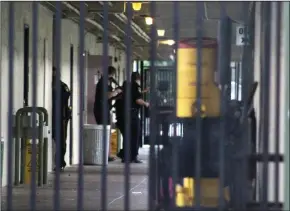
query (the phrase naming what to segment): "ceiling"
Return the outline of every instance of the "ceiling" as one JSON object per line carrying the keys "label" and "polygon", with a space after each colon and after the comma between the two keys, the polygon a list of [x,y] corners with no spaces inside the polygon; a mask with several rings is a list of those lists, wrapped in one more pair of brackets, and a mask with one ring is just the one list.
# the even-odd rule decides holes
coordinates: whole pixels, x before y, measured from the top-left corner
{"label": "ceiling", "polygon": [[[145,1],[142,5],[141,11],[133,12],[132,25],[132,38],[134,57],[145,59],[149,59],[150,41],[151,43],[150,34],[151,27],[146,25],[144,16],[150,16],[150,3]],[[117,48],[125,49],[126,47],[123,41],[125,40],[127,28],[127,19],[126,12],[124,12],[124,2],[113,2],[109,2],[109,42]],[[179,2],[179,31],[180,39],[196,37],[196,12],[197,3],[193,1],[189,2]],[[204,2],[200,7],[201,11],[203,14],[203,23],[202,28],[204,37],[218,38],[218,24],[222,6],[220,2]],[[229,17],[233,20],[232,31],[232,60],[240,60],[241,56],[242,48],[235,45],[236,26],[243,21],[245,12],[248,5],[244,2],[224,2],[223,5],[224,10]],[[174,33],[173,20],[174,22],[174,11],[173,2],[164,2],[160,1],[155,3],[156,7],[156,17],[153,17],[157,29],[165,29],[165,39],[173,39]],[[86,30],[97,35],[97,42],[102,42],[102,37],[103,29],[102,25],[103,17],[103,2],[95,1],[86,1],[86,22],[85,24]],[[62,2],[63,18],[67,18],[79,23],[79,8],[80,2]],[[169,57],[173,52],[172,46],[159,44],[157,48],[158,56],[164,59],[169,59]],[[53,12],[55,9],[55,2],[41,2]]]}

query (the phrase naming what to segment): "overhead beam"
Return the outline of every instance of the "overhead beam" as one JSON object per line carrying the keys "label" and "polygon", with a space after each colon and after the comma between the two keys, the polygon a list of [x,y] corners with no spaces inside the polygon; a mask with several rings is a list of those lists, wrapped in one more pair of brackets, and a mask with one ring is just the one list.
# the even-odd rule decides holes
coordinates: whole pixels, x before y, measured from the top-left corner
{"label": "overhead beam", "polygon": [[[151,41],[150,37],[133,21],[131,21],[131,25],[133,32],[137,34],[139,36],[145,41],[148,43]],[[126,14],[125,16],[122,12],[121,14],[114,14],[115,17],[124,23],[127,24],[127,19]],[[109,3],[109,6],[112,7],[113,7],[115,3],[115,1],[113,5],[110,1]],[[99,4],[103,6],[103,2],[99,2]]]}

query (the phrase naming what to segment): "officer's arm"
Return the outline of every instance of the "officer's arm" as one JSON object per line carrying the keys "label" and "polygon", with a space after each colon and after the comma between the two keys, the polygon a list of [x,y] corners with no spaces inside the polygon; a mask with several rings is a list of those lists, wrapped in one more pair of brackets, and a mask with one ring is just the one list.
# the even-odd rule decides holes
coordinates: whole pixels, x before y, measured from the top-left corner
{"label": "officer's arm", "polygon": [[135,101],[138,105],[143,106],[144,106],[148,107],[149,105],[147,102],[142,99],[142,95],[139,91],[137,86],[133,86],[132,89],[132,96],[134,100],[135,98]]}
{"label": "officer's arm", "polygon": [[110,99],[117,96],[117,95],[121,93],[121,90],[119,89],[117,89],[111,92],[108,92],[108,98]]}

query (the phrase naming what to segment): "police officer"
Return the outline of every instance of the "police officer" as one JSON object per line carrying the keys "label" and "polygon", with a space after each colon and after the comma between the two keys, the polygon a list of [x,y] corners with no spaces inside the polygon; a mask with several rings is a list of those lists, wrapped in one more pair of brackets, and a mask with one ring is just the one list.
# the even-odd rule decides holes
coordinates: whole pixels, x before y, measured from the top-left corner
{"label": "police officer", "polygon": [[[99,80],[96,86],[95,95],[94,109],[94,113],[95,119],[97,124],[102,124],[109,125],[111,124],[110,119],[110,111],[112,107],[112,101],[114,97],[115,97],[123,91],[119,88],[114,90],[111,84],[111,82],[116,72],[116,70],[113,66],[109,66],[108,69],[108,91],[107,95],[103,97],[103,87],[104,79],[102,76]],[[103,105],[103,100],[107,100],[108,102],[108,108],[107,112],[106,117],[107,118],[103,119],[103,113],[102,109]],[[111,161],[115,160],[113,157],[109,157],[107,161]]]}
{"label": "police officer", "polygon": [[[141,106],[149,107],[149,103],[144,101],[142,98],[142,93],[140,89],[140,80],[141,78],[139,73],[137,72],[133,72],[131,76],[131,82],[129,86],[131,86],[131,93],[130,100],[131,106],[130,111],[131,115],[130,134],[131,132],[130,147],[130,158],[131,162],[136,163],[142,163],[142,161],[138,159],[139,141],[139,134],[140,124],[139,111]],[[122,111],[123,115],[120,115],[122,114],[117,115],[117,126],[119,129],[123,137],[125,137],[125,124],[126,126],[124,110]],[[124,162],[124,150],[126,147],[126,142],[124,139],[123,144],[123,150],[118,153],[118,157],[122,158],[122,162]],[[130,83],[126,81],[123,84],[123,106],[125,105],[126,83]],[[146,89],[145,92],[147,91]]]}
{"label": "police officer", "polygon": [[[64,169],[66,165],[65,158],[66,150],[67,128],[69,119],[71,119],[71,109],[68,104],[69,102],[69,98],[71,94],[71,92],[68,87],[64,82],[60,81],[60,101],[61,102],[57,103],[56,98],[57,94],[56,81],[56,69],[57,68],[53,67],[53,94],[52,92],[53,100],[53,113],[52,118],[53,124],[52,133],[52,137],[56,142],[56,127],[55,122],[58,121],[60,122],[60,153],[60,166],[56,166],[54,167],[58,167],[62,170]],[[58,118],[56,115],[56,110],[58,106],[60,109],[60,114]],[[58,150],[57,146],[55,150]],[[56,162],[56,157],[55,160]]]}

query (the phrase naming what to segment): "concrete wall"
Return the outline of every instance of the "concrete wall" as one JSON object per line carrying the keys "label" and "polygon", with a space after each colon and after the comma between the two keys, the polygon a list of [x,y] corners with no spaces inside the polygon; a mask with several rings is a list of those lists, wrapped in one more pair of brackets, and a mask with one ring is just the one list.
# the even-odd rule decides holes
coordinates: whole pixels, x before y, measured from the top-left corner
{"label": "concrete wall", "polygon": [[[284,139],[285,129],[283,126],[283,121],[285,101],[284,94],[287,90],[284,81],[287,70],[284,65],[285,59],[283,52],[285,50],[285,46],[283,32],[283,26],[282,26],[280,39],[282,40],[281,45],[277,48],[276,40],[278,35],[277,30],[277,2],[272,2],[271,8],[272,12],[271,17],[271,21],[270,62],[270,80],[269,95],[270,99],[269,109],[269,113],[261,113],[260,108],[262,102],[260,102],[261,98],[260,88],[261,84],[260,78],[263,73],[262,64],[262,58],[263,44],[261,41],[261,2],[256,2],[255,29],[255,51],[254,74],[254,80],[259,82],[259,86],[258,86],[254,101],[254,106],[256,110],[258,131],[257,135],[257,139],[260,144],[257,148],[257,152],[262,153],[262,147],[263,141],[260,136],[260,124],[262,124],[262,115],[269,115],[269,129],[268,133],[269,141],[269,153],[276,153],[275,149],[277,141],[279,141],[279,153],[284,154]],[[268,174],[268,201],[275,201],[275,191],[277,188],[274,181],[278,180],[279,188],[278,198],[281,203],[284,199],[284,169],[285,165],[281,163],[279,165],[279,178],[275,176],[276,167],[274,163],[269,163]],[[263,188],[263,175],[262,164],[258,164],[258,186],[257,197],[262,197],[259,188]],[[279,140],[275,135],[277,125],[276,116],[280,115],[278,132],[279,134]],[[276,90],[279,85],[280,89],[280,98],[278,102],[276,100],[277,95]],[[276,84],[276,80],[278,71],[280,72],[280,84]],[[280,58],[277,57],[277,53],[279,50],[281,54]],[[280,63],[280,69],[277,69],[277,64]],[[278,109],[279,113],[276,113]]]}
{"label": "concrete wall", "polygon": [[[51,91],[52,47],[52,12],[39,5],[38,36],[38,55],[37,60],[38,64],[37,77],[38,75],[37,92],[37,105],[45,107],[48,111],[50,116],[49,122],[51,122]],[[70,49],[71,43],[74,47],[74,94],[74,100],[73,104],[74,110],[73,115],[74,123],[73,127],[74,139],[74,146],[73,163],[78,164],[78,141],[79,115],[78,111],[79,99],[78,55],[79,37],[78,25],[69,20],[62,20],[62,42],[61,64],[62,68],[61,79],[70,87]],[[15,2],[15,24],[14,28],[15,32],[14,45],[14,91],[13,96],[14,102],[13,111],[14,113],[23,106],[23,48],[24,24],[28,24],[30,27],[30,79],[31,82],[32,60],[32,2]],[[9,92],[8,87],[8,31],[9,27],[8,22],[8,2],[1,2],[1,67],[0,73],[1,79],[1,123],[0,130],[1,138],[5,141],[3,175],[2,185],[7,185],[7,143],[8,139],[7,128],[8,106],[8,96]],[[91,54],[102,54],[102,45],[96,43],[96,37],[90,33],[86,33],[85,38],[85,50]],[[53,146],[51,139],[49,141],[49,171],[52,170]],[[120,65],[120,69],[123,70],[125,58],[122,54],[122,60],[114,66]],[[114,48],[109,46],[109,55],[114,55]],[[46,50],[44,58],[44,42],[46,42]],[[30,96],[32,96],[32,87],[30,83]],[[68,164],[69,157],[68,153],[66,159]],[[12,168],[12,163],[8,165]]]}

